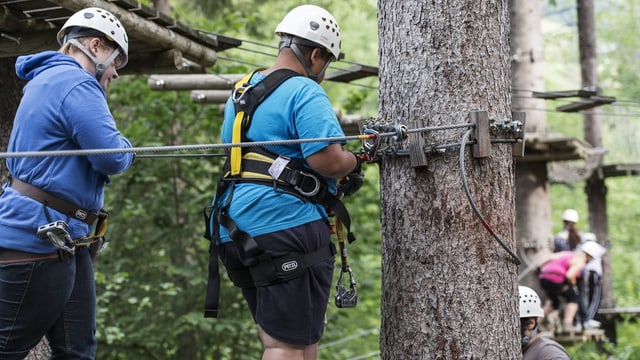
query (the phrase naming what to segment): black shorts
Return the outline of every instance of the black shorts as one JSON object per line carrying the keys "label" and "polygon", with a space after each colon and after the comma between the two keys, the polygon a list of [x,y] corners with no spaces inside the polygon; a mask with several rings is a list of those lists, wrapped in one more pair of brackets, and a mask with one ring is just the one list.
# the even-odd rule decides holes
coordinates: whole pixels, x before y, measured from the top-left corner
{"label": "black shorts", "polygon": [[560,297],[565,298],[568,303],[579,303],[579,295],[575,287],[565,283],[561,284],[554,283],[546,279],[540,279],[541,286],[545,291],[549,300],[551,301],[554,309],[558,309],[560,305]]}
{"label": "black shorts", "polygon": [[[254,288],[242,289],[244,297],[256,323],[271,337],[290,344],[301,345],[309,345],[319,342],[324,329],[325,315],[328,304],[334,268],[334,258],[307,268],[302,275],[286,282]],[[255,237],[255,241],[272,256],[279,256],[292,252],[308,253],[326,245],[330,242],[330,230],[326,221],[319,220],[296,227]],[[240,260],[235,242],[229,242],[220,246],[220,256],[224,263],[230,265],[239,264]]]}

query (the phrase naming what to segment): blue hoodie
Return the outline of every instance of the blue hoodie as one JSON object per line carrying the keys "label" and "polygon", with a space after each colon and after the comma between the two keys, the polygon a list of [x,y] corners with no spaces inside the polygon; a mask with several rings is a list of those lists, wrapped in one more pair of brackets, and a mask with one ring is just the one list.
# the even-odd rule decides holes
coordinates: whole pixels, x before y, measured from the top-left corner
{"label": "blue hoodie", "polygon": [[[47,51],[17,58],[15,71],[19,77],[29,81],[23,91],[23,97],[17,110],[7,152],[44,151],[88,149],[131,148],[131,143],[119,133],[107,104],[105,92],[92,74],[82,68],[75,59],[59,52]],[[108,175],[121,173],[132,165],[133,153],[109,154],[110,155],[33,157],[8,158],[6,163],[12,177],[31,184],[58,197],[88,210],[97,212],[103,207],[104,195],[104,185],[110,182]],[[60,213],[25,196],[5,184],[0,199],[0,248],[11,249],[35,253],[49,253],[55,251],[53,245],[37,237],[37,227],[62,219],[69,224],[69,232],[74,239],[89,235],[91,230],[89,225]]]}

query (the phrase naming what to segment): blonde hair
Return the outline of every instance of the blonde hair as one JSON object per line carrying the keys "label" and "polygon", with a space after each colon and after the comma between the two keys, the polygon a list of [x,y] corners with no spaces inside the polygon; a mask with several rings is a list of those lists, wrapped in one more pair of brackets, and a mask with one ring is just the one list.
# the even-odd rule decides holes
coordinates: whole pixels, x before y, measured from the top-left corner
{"label": "blonde hair", "polygon": [[[89,39],[98,38],[100,41],[100,46],[109,48],[114,49],[118,48],[117,44],[111,42],[104,37],[94,36],[88,36],[86,37],[80,37],[76,38],[76,40],[86,46],[84,42]],[[71,50],[77,50],[77,46],[70,42],[65,42],[58,51],[64,54],[69,55]]]}

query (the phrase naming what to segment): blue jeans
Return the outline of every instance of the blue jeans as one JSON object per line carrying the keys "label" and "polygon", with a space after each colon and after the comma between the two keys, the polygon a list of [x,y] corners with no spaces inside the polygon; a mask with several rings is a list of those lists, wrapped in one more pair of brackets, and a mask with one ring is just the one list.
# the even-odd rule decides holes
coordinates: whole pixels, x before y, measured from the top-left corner
{"label": "blue jeans", "polygon": [[97,345],[95,334],[96,326],[96,300],[93,267],[89,253],[84,246],[78,250],[75,256],[64,260],[55,259],[5,264],[0,264],[0,359],[6,360],[15,359],[23,359],[45,334],[51,347],[51,359],[94,359]]}

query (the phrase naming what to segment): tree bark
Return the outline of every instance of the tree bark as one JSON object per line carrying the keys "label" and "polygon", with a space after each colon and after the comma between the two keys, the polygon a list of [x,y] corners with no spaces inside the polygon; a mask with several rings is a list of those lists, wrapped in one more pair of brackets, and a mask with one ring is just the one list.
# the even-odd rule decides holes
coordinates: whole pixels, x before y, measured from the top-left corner
{"label": "tree bark", "polygon": [[[380,346],[382,359],[514,359],[520,357],[517,283],[516,279],[517,267],[508,253],[496,242],[474,214],[462,185],[458,151],[456,147],[436,155],[429,153],[427,166],[412,168],[408,157],[385,157],[380,164],[382,233],[382,316]],[[379,1],[380,71],[380,118],[391,123],[406,124],[409,129],[467,123],[469,112],[478,109],[487,110],[492,118],[510,118],[509,21],[506,1],[445,0],[434,2],[411,0]],[[514,171],[511,144],[493,144],[490,158],[472,159],[470,146],[465,149],[465,169],[470,191],[478,208],[509,249],[515,249],[514,228]],[[465,130],[456,129],[422,133],[426,144],[459,144]]]}
{"label": "tree bark", "polygon": [[[597,63],[595,17],[593,0],[577,0],[577,12],[579,35],[579,46],[582,82],[582,88],[599,89],[599,84]],[[590,230],[595,233],[599,243],[609,249],[611,245],[609,237],[606,197],[607,189],[600,165],[586,181],[585,190],[588,205]],[[584,136],[586,141],[594,147],[602,147],[602,119],[597,108],[583,112],[583,118]],[[615,307],[611,266],[611,258],[608,252],[603,258],[603,295],[601,307],[608,308]],[[611,318],[606,320],[604,326],[608,340],[616,344],[617,338],[615,324],[615,319]]]}
{"label": "tree bark", "polygon": [[[532,91],[544,91],[543,65],[544,61],[544,43],[541,29],[542,7],[539,0],[509,0],[511,28],[511,67],[512,103],[515,111],[526,111],[526,137],[545,137],[547,133],[546,113],[542,111],[527,111],[531,109],[545,109],[544,99],[537,99],[530,96]],[[540,250],[549,250],[552,245],[553,238],[547,162],[533,162],[517,161],[516,166],[516,237],[519,251],[530,263],[535,260]],[[520,267],[520,283],[534,289],[544,299],[544,293],[539,284],[533,264],[524,263]]]}

